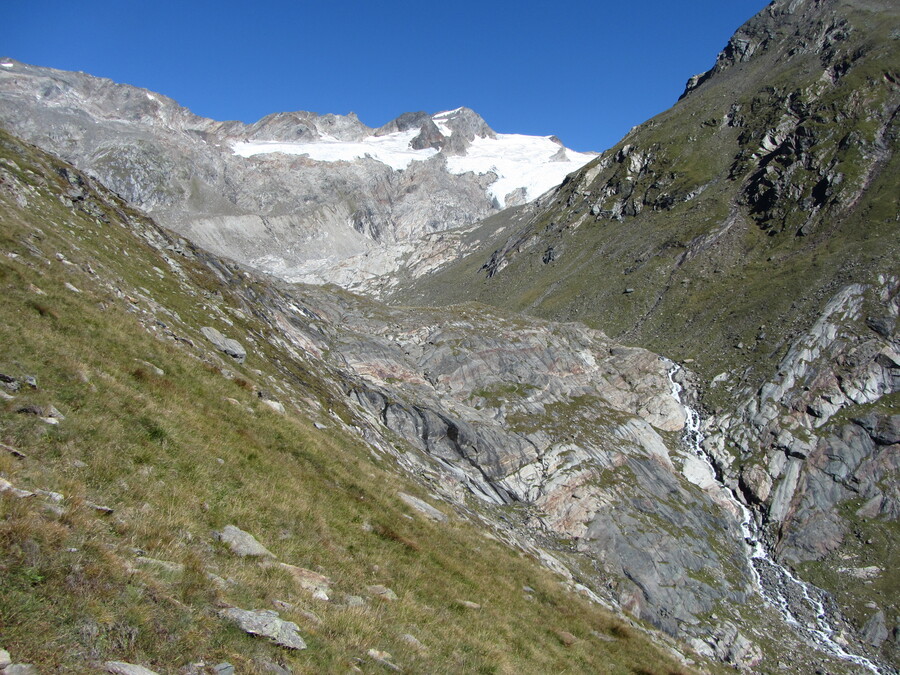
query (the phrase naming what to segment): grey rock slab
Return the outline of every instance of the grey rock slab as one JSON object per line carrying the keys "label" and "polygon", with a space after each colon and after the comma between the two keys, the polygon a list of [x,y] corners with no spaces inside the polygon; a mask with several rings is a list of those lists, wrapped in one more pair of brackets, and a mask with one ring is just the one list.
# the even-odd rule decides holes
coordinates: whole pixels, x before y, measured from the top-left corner
{"label": "grey rock slab", "polygon": [[277,644],[292,649],[299,650],[306,649],[307,645],[299,634],[299,627],[294,623],[280,619],[278,613],[271,610],[246,610],[238,608],[229,608],[220,611],[219,615],[234,622],[243,630],[248,633],[268,638]]}
{"label": "grey rock slab", "polygon": [[23,664],[15,663],[17,664],[12,664],[3,669],[3,675],[39,675],[39,671],[33,664]]}
{"label": "grey rock slab", "polygon": [[229,356],[230,356],[240,363],[243,363],[247,355],[246,351],[240,343],[233,339],[226,337],[214,327],[201,327],[202,334],[218,349]]}
{"label": "grey rock slab", "polygon": [[24,498],[34,496],[34,493],[17,488],[8,481],[0,477],[0,492],[4,492],[9,491],[13,495],[20,498]]}
{"label": "grey rock slab", "polygon": [[262,557],[275,558],[275,556],[250,534],[240,529],[233,525],[226,525],[222,530],[214,533],[217,539],[228,545],[231,551],[236,555],[244,557]]}
{"label": "grey rock slab", "polygon": [[0,649],[0,669],[6,668],[8,666],[12,663],[10,655],[8,651],[4,649]]}
{"label": "grey rock slab", "polygon": [[416,497],[402,492],[397,494],[403,502],[420,512],[429,518],[438,522],[446,522],[448,518],[446,515],[431,505]]}
{"label": "grey rock slab", "polygon": [[882,610],[879,610],[871,616],[864,626],[861,632],[861,636],[865,642],[875,647],[880,647],[883,642],[888,638],[889,634],[886,624],[885,615]]}
{"label": "grey rock slab", "polygon": [[116,675],[157,675],[157,673],[142,666],[118,661],[107,661],[104,665],[107,672]]}
{"label": "grey rock slab", "polygon": [[367,655],[375,662],[392,671],[399,671],[402,669],[390,660],[393,658],[391,654],[387,652],[373,649],[369,649]]}
{"label": "grey rock slab", "polygon": [[235,675],[235,669],[233,665],[227,662],[223,662],[215,665],[212,668],[213,673],[216,675]]}

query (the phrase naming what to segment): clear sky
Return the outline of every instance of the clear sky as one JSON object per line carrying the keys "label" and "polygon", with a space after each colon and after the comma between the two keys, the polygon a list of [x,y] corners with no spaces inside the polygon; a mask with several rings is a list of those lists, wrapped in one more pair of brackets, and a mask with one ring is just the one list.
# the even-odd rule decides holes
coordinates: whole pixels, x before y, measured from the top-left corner
{"label": "clear sky", "polygon": [[740,25],[768,3],[764,0],[564,0],[560,2],[474,0],[353,2],[266,0],[252,2],[195,0],[133,2],[129,0],[6,0],[0,21],[0,54],[33,64],[90,73],[163,93],[202,116],[251,122],[273,112],[300,110],[345,114],[353,110],[367,126],[379,126],[407,111],[437,112],[465,105],[474,109],[498,132],[557,136],[575,150],[602,150],[612,145],[633,126],[668,108],[678,98],[688,77],[711,67],[717,54]]}

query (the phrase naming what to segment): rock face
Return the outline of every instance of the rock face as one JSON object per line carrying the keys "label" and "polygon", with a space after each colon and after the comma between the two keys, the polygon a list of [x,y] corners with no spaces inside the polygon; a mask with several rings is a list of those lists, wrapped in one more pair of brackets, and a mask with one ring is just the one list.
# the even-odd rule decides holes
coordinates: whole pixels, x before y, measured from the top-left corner
{"label": "rock face", "polygon": [[[388,432],[417,451],[402,457],[422,471],[440,471],[443,493],[467,491],[491,505],[525,504],[531,509],[524,526],[570,540],[573,554],[594,561],[614,592],[610,599],[676,635],[689,628],[718,602],[742,603],[750,583],[749,570],[739,546],[712,544],[704,532],[726,533],[725,540],[740,542],[737,521],[705,492],[697,490],[681,471],[686,458],[673,438],[684,428],[685,417],[667,375],[671,365],[648,351],[614,345],[601,333],[576,324],[561,325],[503,315],[478,305],[407,313],[348,298],[336,303],[333,295],[311,290],[290,290],[292,302],[283,304],[285,336],[311,353],[327,355],[327,363],[345,372],[346,394],[371,416],[375,433]],[[316,331],[298,321],[299,316],[316,317]],[[419,504],[402,495],[414,508],[430,514],[434,507]],[[330,322],[341,316],[340,326]]]}
{"label": "rock face", "polygon": [[[587,154],[569,152],[564,163],[558,161],[559,146],[547,138],[533,138],[525,144],[527,159],[517,164],[505,145],[521,137],[497,135],[474,111],[464,108],[435,115],[408,112],[378,130],[367,127],[357,117],[299,112],[272,114],[251,125],[200,118],[163,95],[87,75],[32,66],[5,58],[0,73],[0,123],[22,137],[74,163],[162,222],[209,250],[282,277],[354,285],[395,268],[406,244],[430,233],[471,224],[504,206],[504,195],[520,187],[531,201],[592,158]],[[334,273],[330,268],[349,257],[374,255],[358,273],[352,265]],[[545,166],[541,178],[535,182],[537,164]],[[497,159],[478,160],[484,152]],[[474,144],[481,153],[469,153]]]}

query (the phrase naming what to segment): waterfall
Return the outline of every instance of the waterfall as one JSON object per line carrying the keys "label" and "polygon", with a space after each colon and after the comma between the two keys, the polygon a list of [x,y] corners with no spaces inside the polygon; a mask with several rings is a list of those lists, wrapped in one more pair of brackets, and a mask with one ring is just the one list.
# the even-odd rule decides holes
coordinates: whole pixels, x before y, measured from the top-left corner
{"label": "waterfall", "polygon": [[668,374],[673,396],[682,406],[685,412],[685,424],[683,439],[691,454],[705,464],[716,481],[718,488],[717,496],[724,496],[730,509],[740,515],[740,526],[744,538],[743,546],[751,572],[754,588],[769,605],[779,612],[786,622],[822,651],[843,660],[849,661],[876,674],[880,673],[878,667],[867,658],[850,652],[835,640],[836,631],[830,624],[827,612],[821,598],[823,591],[797,578],[792,572],[775,561],[766,549],[759,535],[758,526],[751,511],[717,475],[713,462],[702,446],[704,440],[700,414],[682,400],[683,386],[673,378],[681,367],[666,359],[662,359],[669,365]]}

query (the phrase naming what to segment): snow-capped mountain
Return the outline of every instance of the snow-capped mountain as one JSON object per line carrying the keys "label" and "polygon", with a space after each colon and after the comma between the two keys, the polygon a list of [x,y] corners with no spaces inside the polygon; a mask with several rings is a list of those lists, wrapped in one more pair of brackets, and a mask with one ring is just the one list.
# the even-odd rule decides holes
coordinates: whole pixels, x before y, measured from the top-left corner
{"label": "snow-capped mountain", "polygon": [[92,174],[168,226],[215,252],[287,279],[338,283],[351,288],[397,267],[400,257],[416,250],[425,235],[469,225],[501,209],[531,201],[589,161],[595,155],[570,151],[554,138],[495,133],[477,113],[465,107],[432,115],[423,112],[407,113],[379,128],[366,127],[356,116],[294,112],[272,114],[251,125],[201,118],[163,95],[88,75],[33,66],[0,58],[0,125]]}
{"label": "snow-capped mountain", "polygon": [[[231,143],[236,155],[250,157],[279,153],[304,156],[319,162],[348,162],[368,158],[381,162],[398,171],[406,170],[413,161],[424,161],[439,154],[445,154],[447,171],[455,175],[470,173],[481,175],[496,174],[496,180],[489,185],[489,192],[499,205],[506,206],[531,200],[560,183],[565,176],[576,170],[595,157],[596,153],[580,153],[567,149],[553,136],[541,137],[516,134],[497,134],[485,125],[468,137],[464,129],[473,127],[468,122],[481,119],[473,110],[462,107],[425,118],[420,127],[392,131],[390,124],[362,138],[345,134],[340,137],[325,133],[318,137],[299,141],[271,140],[242,140]],[[455,134],[462,143],[452,143]],[[429,145],[421,143],[427,138]]]}

